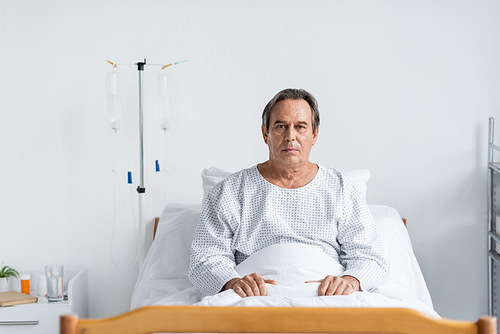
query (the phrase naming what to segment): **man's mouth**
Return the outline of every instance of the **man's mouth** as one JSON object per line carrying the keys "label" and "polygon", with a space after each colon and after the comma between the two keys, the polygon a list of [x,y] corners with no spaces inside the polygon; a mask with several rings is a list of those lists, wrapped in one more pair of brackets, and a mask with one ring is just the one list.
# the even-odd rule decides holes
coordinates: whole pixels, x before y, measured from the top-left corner
{"label": "man's mouth", "polygon": [[298,151],[297,149],[293,148],[287,148],[282,151],[284,151],[288,153],[292,153]]}

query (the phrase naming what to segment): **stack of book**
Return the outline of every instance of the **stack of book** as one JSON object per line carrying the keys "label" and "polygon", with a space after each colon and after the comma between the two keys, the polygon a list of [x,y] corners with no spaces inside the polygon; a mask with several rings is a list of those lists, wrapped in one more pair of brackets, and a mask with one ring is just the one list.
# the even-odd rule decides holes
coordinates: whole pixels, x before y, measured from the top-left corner
{"label": "stack of book", "polygon": [[20,304],[35,303],[38,301],[38,298],[30,295],[15,291],[9,291],[7,292],[1,292],[0,295],[0,307],[16,305]]}

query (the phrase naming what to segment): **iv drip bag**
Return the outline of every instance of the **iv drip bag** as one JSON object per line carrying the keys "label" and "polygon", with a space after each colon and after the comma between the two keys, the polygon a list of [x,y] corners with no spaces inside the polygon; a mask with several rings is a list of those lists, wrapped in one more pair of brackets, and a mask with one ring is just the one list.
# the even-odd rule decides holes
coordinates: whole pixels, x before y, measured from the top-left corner
{"label": "iv drip bag", "polygon": [[123,73],[115,68],[113,68],[113,71],[106,74],[106,83],[107,105],[107,117],[111,124],[113,129],[115,130],[119,129],[119,123],[122,119],[124,115],[125,104],[124,101],[124,78]]}
{"label": "iv drip bag", "polygon": [[157,96],[158,118],[160,123],[161,129],[165,130],[169,128],[170,115],[169,100],[168,98],[167,71],[163,69],[159,71],[157,78]]}

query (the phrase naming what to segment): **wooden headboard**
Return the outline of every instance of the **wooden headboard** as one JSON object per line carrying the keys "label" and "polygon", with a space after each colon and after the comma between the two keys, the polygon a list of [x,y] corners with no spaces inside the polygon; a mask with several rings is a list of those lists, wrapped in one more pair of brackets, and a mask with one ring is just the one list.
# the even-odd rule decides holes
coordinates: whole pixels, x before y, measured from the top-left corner
{"label": "wooden headboard", "polygon": [[156,232],[159,222],[160,218],[158,217],[157,216],[154,220],[153,227],[153,241],[155,238]]}

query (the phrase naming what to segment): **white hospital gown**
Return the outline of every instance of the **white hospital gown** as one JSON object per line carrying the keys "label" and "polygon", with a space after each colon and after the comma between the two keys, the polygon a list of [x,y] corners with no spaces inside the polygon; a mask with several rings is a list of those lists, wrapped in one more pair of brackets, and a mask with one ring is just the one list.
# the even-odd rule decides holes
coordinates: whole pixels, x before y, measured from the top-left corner
{"label": "white hospital gown", "polygon": [[320,167],[314,179],[303,187],[292,189],[281,188],[269,182],[262,177],[256,166],[235,173],[213,187],[204,203],[202,214],[193,241],[189,272],[189,278],[203,296],[217,294],[228,281],[239,276],[235,269],[237,265],[254,253],[268,246],[280,243],[300,243],[318,246],[345,267],[344,275],[356,277],[360,282],[362,290],[369,291],[386,282],[388,274],[380,238],[363,195],[342,173],[332,168]]}

